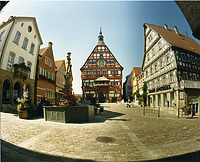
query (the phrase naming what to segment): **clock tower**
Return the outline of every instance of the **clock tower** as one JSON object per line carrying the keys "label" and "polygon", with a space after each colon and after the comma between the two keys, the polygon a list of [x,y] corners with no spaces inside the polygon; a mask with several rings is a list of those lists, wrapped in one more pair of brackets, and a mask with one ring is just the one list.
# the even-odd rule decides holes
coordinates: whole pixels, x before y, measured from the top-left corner
{"label": "clock tower", "polygon": [[98,98],[97,99],[97,102],[113,102],[120,101],[122,98],[122,72],[123,68],[119,63],[112,53],[109,49],[104,42],[104,37],[102,34],[102,28],[100,28],[100,30],[98,38],[98,42],[97,44],[81,68],[82,87],[83,97],[86,100],[90,100],[94,97]]}

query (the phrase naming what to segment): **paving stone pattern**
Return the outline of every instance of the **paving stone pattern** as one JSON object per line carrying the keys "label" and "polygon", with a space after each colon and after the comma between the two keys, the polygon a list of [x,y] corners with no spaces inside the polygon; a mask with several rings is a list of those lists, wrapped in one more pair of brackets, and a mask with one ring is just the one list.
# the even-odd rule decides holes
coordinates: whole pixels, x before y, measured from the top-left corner
{"label": "paving stone pattern", "polygon": [[[136,106],[132,108],[127,108],[122,104],[102,104],[105,106],[104,111],[101,115],[97,115],[94,121],[87,123],[65,123],[47,122],[42,118],[29,120],[19,119],[16,114],[5,113],[1,113],[1,125],[2,153],[3,161],[72,161],[86,160],[103,161],[139,161],[157,159],[179,155],[200,150],[200,118],[178,118],[164,111],[161,111],[161,117],[142,115],[142,108]],[[111,142],[105,141],[105,142],[97,140],[102,138],[100,137],[112,138]]]}

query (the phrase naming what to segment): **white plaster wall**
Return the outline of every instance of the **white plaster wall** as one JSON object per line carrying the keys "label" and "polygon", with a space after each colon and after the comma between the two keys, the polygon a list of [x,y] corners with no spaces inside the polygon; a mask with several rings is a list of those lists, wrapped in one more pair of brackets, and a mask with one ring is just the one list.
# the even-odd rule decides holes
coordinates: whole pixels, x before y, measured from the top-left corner
{"label": "white plaster wall", "polygon": [[[13,64],[18,63],[19,57],[23,57],[24,59],[25,64],[27,65],[27,62],[30,62],[32,64],[31,69],[30,77],[31,79],[35,79],[36,66],[37,62],[37,58],[40,45],[38,33],[37,35],[36,30],[36,26],[33,20],[25,20],[21,19],[23,20],[16,20],[16,21],[13,28],[12,29],[11,34],[8,41],[5,52],[3,60],[2,69],[8,70],[7,69],[7,64],[9,56],[9,53],[12,52],[16,55],[15,56]],[[18,30],[21,34],[20,38],[19,43],[18,45],[12,42],[14,41],[15,35]],[[28,39],[27,50],[24,50],[22,47],[23,42],[25,37]],[[29,53],[32,42],[35,46],[33,54],[31,54]],[[28,26],[32,26],[32,30],[29,34],[28,30]],[[24,22],[23,26],[20,25]],[[36,34],[36,38],[34,38],[35,36]]]}

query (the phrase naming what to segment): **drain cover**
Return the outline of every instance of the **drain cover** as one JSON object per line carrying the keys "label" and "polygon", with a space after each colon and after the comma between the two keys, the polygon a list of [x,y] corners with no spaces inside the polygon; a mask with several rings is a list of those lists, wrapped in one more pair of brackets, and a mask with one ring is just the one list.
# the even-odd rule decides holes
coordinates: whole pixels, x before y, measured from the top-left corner
{"label": "drain cover", "polygon": [[96,139],[98,142],[107,143],[111,143],[116,141],[114,138],[110,137],[103,136],[101,137],[96,138]]}

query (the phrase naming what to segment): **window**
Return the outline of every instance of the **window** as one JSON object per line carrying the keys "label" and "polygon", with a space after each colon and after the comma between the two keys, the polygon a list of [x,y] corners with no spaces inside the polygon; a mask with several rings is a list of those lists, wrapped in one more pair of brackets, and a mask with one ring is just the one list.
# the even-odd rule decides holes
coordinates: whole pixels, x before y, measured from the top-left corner
{"label": "window", "polygon": [[21,34],[18,32],[17,32],[14,39],[14,41],[17,45],[19,42],[19,41]]}
{"label": "window", "polygon": [[103,55],[101,53],[100,58],[103,58]]}
{"label": "window", "polygon": [[43,69],[44,68],[40,67],[40,75],[44,74],[43,73]]}
{"label": "window", "polygon": [[182,56],[182,60],[185,61],[186,61],[186,57],[184,53],[182,53],[181,56]]}
{"label": "window", "polygon": [[160,86],[159,82],[160,83],[159,77],[157,80],[157,84],[158,88]]}
{"label": "window", "polygon": [[149,42],[152,40],[152,35],[150,34],[148,38]]}
{"label": "window", "polygon": [[0,40],[1,42],[4,32],[4,30],[0,35]]}
{"label": "window", "polygon": [[152,87],[155,88],[155,81],[152,81]]}
{"label": "window", "polygon": [[164,75],[163,80],[163,85],[167,84],[166,83],[166,79]]}
{"label": "window", "polygon": [[152,75],[153,71],[152,67],[151,66],[150,71]]}
{"label": "window", "polygon": [[18,63],[19,64],[23,63],[24,61],[24,59],[23,58],[19,58]]}
{"label": "window", "polygon": [[195,63],[194,56],[191,56],[192,63],[194,64]]}
{"label": "window", "polygon": [[155,71],[157,71],[157,64],[155,64]]}
{"label": "window", "polygon": [[115,82],[115,85],[118,85],[118,82]]}
{"label": "window", "polygon": [[103,74],[106,74],[106,70],[105,71],[104,69]]}
{"label": "window", "polygon": [[11,68],[13,63],[13,58],[15,58],[11,55],[9,55],[7,66],[9,68]]}
{"label": "window", "polygon": [[188,80],[187,73],[188,72],[183,72],[183,80]]}
{"label": "window", "polygon": [[111,61],[111,64],[114,64],[114,61]]}
{"label": "window", "polygon": [[111,82],[111,86],[112,86],[116,83],[113,82]]}
{"label": "window", "polygon": [[146,78],[148,75],[148,70],[146,70]]}
{"label": "window", "polygon": [[155,54],[154,48],[152,48],[152,56],[156,55]]}
{"label": "window", "polygon": [[174,74],[170,73],[170,83],[174,82],[173,81],[173,75]]}
{"label": "window", "polygon": [[48,70],[44,69],[44,76],[47,77],[47,71]]}
{"label": "window", "polygon": [[45,57],[45,63],[51,67],[52,67],[52,61],[47,57]]}
{"label": "window", "polygon": [[107,61],[107,64],[110,64],[110,61]]}
{"label": "window", "polygon": [[28,39],[26,38],[25,37],[23,43],[22,48],[26,50],[28,42]]}
{"label": "window", "polygon": [[82,73],[87,74],[87,72],[85,71]]}
{"label": "window", "polygon": [[93,74],[96,74],[96,71],[93,71]]}
{"label": "window", "polygon": [[95,60],[93,63],[94,64],[96,64]]}
{"label": "window", "polygon": [[160,43],[159,41],[158,46],[159,52],[162,48],[161,45],[161,41]]}
{"label": "window", "polygon": [[88,71],[88,74],[91,74],[91,71]]}
{"label": "window", "polygon": [[196,78],[196,74],[193,74],[193,80],[196,81],[197,79]]}
{"label": "window", "polygon": [[90,60],[89,64],[91,65],[92,63]]}
{"label": "window", "polygon": [[100,74],[100,71],[97,71],[97,74]]}
{"label": "window", "polygon": [[163,66],[163,62],[164,61],[160,60],[160,65],[161,69]]}
{"label": "window", "polygon": [[33,54],[35,46],[32,42],[30,49],[29,53],[30,52],[32,54]]}
{"label": "window", "polygon": [[118,74],[118,72],[119,71],[115,70],[115,74]]}
{"label": "window", "polygon": [[169,64],[170,63],[169,56],[168,54],[166,57],[167,64]]}

